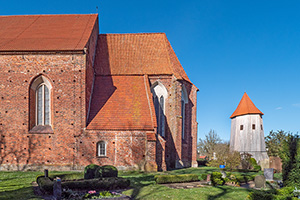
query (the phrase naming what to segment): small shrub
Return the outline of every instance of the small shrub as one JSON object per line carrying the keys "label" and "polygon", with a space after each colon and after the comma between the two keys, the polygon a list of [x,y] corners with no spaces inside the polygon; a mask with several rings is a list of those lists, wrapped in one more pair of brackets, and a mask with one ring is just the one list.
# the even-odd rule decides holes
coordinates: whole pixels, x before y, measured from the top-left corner
{"label": "small shrub", "polygon": [[96,173],[95,178],[102,177],[117,177],[118,175],[118,171],[116,167],[109,165],[106,165],[98,167]]}
{"label": "small shrub", "polygon": [[156,183],[160,184],[167,183],[175,183],[188,182],[197,181],[199,180],[198,175],[194,174],[184,174],[182,175],[157,175],[154,177],[156,182]]}
{"label": "small shrub", "polygon": [[255,158],[250,158],[250,160],[249,161],[252,166],[256,166],[257,164],[257,162]]}
{"label": "small shrub", "polygon": [[277,194],[280,195],[286,195],[284,196],[288,195],[292,195],[294,190],[294,187],[284,187],[282,188],[277,190]]}
{"label": "small shrub", "polygon": [[225,184],[225,180],[222,178],[222,174],[219,172],[213,172],[211,176],[212,185],[214,186],[219,185],[223,185]]}
{"label": "small shrub", "polygon": [[53,187],[54,183],[53,180],[48,177],[45,177],[41,176],[37,178],[37,183],[39,187],[41,190],[46,192],[51,193],[53,192]]}
{"label": "small shrub", "polygon": [[255,167],[254,165],[254,170],[259,171],[261,171],[261,166],[257,165]]}
{"label": "small shrub", "polygon": [[91,165],[87,165],[84,170],[84,179],[92,179],[96,177],[97,171],[97,169],[101,166],[99,166],[95,164],[89,164]]}
{"label": "small shrub", "polygon": [[254,191],[249,193],[247,197],[248,200],[273,200],[273,197],[274,195],[265,191],[256,190]]}

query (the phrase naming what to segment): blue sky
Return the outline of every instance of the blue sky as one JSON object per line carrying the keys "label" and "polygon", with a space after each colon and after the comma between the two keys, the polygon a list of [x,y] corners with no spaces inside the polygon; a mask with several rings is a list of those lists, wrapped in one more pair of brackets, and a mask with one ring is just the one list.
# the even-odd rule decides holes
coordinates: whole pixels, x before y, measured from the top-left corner
{"label": "blue sky", "polygon": [[255,104],[264,114],[265,136],[271,130],[281,129],[295,133],[299,131],[300,123],[300,14],[300,1],[248,1],[192,0],[188,1],[154,0],[149,1],[133,0],[100,0],[77,1],[79,0],[23,1],[10,0],[12,1],[1,1],[0,14],[5,15],[40,14],[59,14],[96,13],[96,5],[99,9],[101,33],[165,32],[180,61],[191,80],[200,90],[198,94],[198,138],[202,138],[208,133],[210,129],[214,129],[223,139],[230,140],[230,116],[237,106],[244,92],[246,92]]}

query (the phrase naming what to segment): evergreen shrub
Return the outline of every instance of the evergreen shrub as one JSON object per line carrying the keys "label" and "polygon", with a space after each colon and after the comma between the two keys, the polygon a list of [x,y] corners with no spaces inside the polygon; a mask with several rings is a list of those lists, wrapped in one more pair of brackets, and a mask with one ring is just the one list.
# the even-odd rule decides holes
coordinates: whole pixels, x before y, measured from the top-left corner
{"label": "evergreen shrub", "polygon": [[97,173],[98,173],[98,168],[101,167],[95,164],[89,164],[91,165],[87,165],[84,170],[84,179],[91,179],[95,178]]}
{"label": "evergreen shrub", "polygon": [[197,181],[199,180],[198,175],[194,174],[184,174],[182,175],[157,175],[154,177],[156,182],[156,183],[160,184],[167,183],[177,183],[188,182]]}
{"label": "evergreen shrub", "polygon": [[38,185],[41,190],[46,192],[51,193],[53,192],[53,186],[54,184],[53,179],[52,179],[48,177],[41,176],[37,178],[37,183]]}
{"label": "evergreen shrub", "polygon": [[118,175],[118,171],[116,167],[109,165],[103,165],[105,166],[101,166],[97,168],[96,174],[95,178],[102,177],[117,177]]}
{"label": "evergreen shrub", "polygon": [[201,179],[203,180],[207,180],[207,174],[201,174]]}
{"label": "evergreen shrub", "polygon": [[249,193],[247,197],[248,200],[272,200],[274,199],[274,195],[273,194],[266,191],[259,190],[255,190],[255,191]]}
{"label": "evergreen shrub", "polygon": [[225,180],[222,178],[222,174],[219,172],[213,172],[211,175],[211,181],[213,186],[219,185],[223,185],[225,184]]}

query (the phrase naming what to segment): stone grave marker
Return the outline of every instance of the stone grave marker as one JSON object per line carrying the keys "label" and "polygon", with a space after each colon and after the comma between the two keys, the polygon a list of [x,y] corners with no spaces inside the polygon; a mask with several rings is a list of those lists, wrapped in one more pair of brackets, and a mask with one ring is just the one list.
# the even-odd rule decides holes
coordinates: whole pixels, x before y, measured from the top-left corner
{"label": "stone grave marker", "polygon": [[227,174],[226,176],[226,172],[221,170],[220,173],[222,174],[222,178],[226,178]]}
{"label": "stone grave marker", "polygon": [[267,181],[273,180],[274,174],[274,169],[272,168],[265,168],[264,171],[264,175]]}
{"label": "stone grave marker", "polygon": [[211,174],[208,174],[207,176],[207,180],[205,181],[210,182],[211,180]]}
{"label": "stone grave marker", "polygon": [[54,179],[53,193],[55,200],[61,200],[62,191],[61,184],[61,180],[58,176],[55,181]]}
{"label": "stone grave marker", "polygon": [[264,176],[263,175],[259,175],[257,176],[256,176],[254,180],[255,184],[255,187],[258,188],[264,188],[266,185],[266,180]]}

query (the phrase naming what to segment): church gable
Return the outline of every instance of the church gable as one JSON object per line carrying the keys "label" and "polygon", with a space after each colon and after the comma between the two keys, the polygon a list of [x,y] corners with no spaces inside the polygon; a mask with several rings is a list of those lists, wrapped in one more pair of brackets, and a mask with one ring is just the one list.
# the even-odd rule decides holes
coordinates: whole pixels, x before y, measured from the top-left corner
{"label": "church gable", "polygon": [[178,79],[183,79],[190,82],[186,74],[168,40],[164,33],[140,33],[138,34],[100,34],[98,40],[96,60],[95,71],[97,75],[173,75]]}

